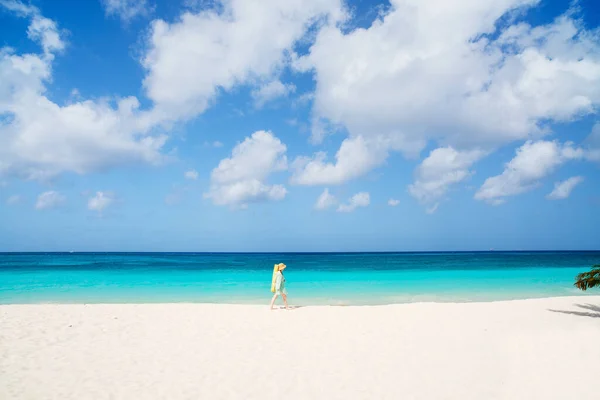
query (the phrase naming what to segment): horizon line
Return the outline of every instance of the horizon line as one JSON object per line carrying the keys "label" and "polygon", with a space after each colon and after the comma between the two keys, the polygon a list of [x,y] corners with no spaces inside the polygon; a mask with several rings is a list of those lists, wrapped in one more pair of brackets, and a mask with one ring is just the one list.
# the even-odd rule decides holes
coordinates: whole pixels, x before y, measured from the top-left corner
{"label": "horizon line", "polygon": [[0,251],[0,255],[15,254],[424,254],[428,253],[433,254],[438,253],[532,253],[587,252],[600,252],[600,249],[582,249],[574,250],[566,249],[544,250],[527,250],[523,249],[515,250],[499,250],[491,249],[489,250],[393,250],[371,251],[121,251],[117,250],[113,251],[96,251],[92,250],[78,251],[66,251],[62,250],[44,251]]}

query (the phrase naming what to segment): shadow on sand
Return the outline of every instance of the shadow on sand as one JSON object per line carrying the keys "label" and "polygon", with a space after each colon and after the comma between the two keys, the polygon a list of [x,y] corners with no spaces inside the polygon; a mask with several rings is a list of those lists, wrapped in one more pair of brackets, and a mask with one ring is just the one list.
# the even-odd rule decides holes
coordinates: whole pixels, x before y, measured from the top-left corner
{"label": "shadow on sand", "polygon": [[582,316],[594,318],[600,318],[600,306],[589,304],[575,304],[575,306],[588,311],[579,311],[557,310],[549,309],[549,311],[554,312]]}
{"label": "shadow on sand", "polygon": [[[305,307],[303,306],[289,306],[289,310],[293,310]],[[285,307],[283,306],[274,306],[274,310],[285,310]]]}

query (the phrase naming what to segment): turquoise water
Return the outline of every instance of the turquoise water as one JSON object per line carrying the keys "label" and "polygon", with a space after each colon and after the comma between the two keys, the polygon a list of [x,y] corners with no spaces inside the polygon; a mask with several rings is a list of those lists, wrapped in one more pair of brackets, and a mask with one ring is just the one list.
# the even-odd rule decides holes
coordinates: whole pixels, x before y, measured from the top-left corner
{"label": "turquoise water", "polygon": [[600,252],[476,252],[472,253],[349,253],[327,254],[229,254],[171,253],[0,253],[0,303],[34,303],[191,302],[266,304],[270,298],[270,282],[273,263],[286,262],[286,286],[292,303],[298,305],[326,304],[331,305],[369,305],[428,301],[451,302],[486,301],[586,294],[573,287],[574,276],[600,262]]}

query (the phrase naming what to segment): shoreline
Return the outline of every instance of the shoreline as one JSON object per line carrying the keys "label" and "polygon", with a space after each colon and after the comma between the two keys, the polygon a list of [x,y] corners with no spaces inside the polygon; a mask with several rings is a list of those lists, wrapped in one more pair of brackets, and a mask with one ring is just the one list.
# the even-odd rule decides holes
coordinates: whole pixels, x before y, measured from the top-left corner
{"label": "shoreline", "polygon": [[[422,304],[483,304],[507,302],[533,301],[540,300],[563,299],[587,299],[596,297],[600,298],[600,294],[595,294],[592,290],[587,292],[582,292],[578,294],[552,295],[535,297],[527,297],[505,298],[485,300],[478,299],[470,300],[426,300],[399,302],[368,304],[294,304],[298,308],[341,307],[380,307],[401,305]],[[94,301],[87,302],[75,300],[73,301],[15,302],[0,303],[0,307],[11,306],[30,306],[53,305],[161,305],[199,305],[260,307],[264,304],[268,304],[271,298],[267,295],[263,302],[223,302],[191,301],[187,300],[177,301],[138,301],[126,302],[117,300],[113,302],[107,301],[94,302]],[[276,305],[282,300],[278,298]],[[292,297],[290,305],[294,302]]]}
{"label": "shoreline", "polygon": [[268,306],[194,303],[116,304],[24,304],[0,305],[0,398],[34,399],[191,399],[195,398],[234,399],[348,399],[495,399],[572,398],[591,400],[597,397],[589,382],[595,382],[600,366],[600,348],[593,345],[600,336],[600,295],[474,303],[410,303],[381,306],[307,306],[288,311],[269,311]]}

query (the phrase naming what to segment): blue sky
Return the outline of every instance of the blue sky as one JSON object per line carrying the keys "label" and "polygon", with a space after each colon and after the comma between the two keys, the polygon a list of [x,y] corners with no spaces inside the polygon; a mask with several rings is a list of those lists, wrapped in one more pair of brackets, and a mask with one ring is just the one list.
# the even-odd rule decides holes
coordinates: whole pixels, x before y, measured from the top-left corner
{"label": "blue sky", "polygon": [[80,2],[0,0],[0,251],[358,251],[600,249],[600,4],[591,0],[570,3],[554,0],[422,0],[365,1],[313,0],[242,0],[216,1],[104,0]]}

